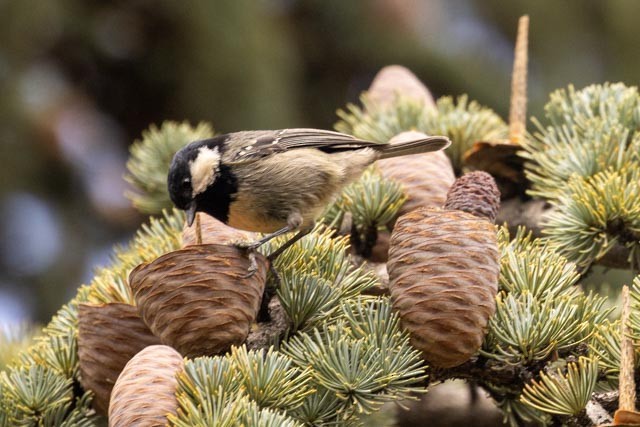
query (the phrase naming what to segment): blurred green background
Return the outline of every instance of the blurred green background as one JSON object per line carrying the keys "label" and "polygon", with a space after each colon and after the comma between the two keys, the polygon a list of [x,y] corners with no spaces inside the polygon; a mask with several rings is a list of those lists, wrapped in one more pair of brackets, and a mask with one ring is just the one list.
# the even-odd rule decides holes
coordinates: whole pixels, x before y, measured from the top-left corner
{"label": "blurred green background", "polygon": [[28,319],[43,322],[74,294],[75,287],[91,278],[94,266],[107,264],[112,244],[125,243],[144,218],[136,214],[123,196],[127,147],[150,124],[167,120],[210,121],[217,131],[307,126],[330,128],[336,120],[335,109],[356,100],[382,66],[397,63],[411,68],[437,96],[465,93],[507,117],[516,22],[521,14],[530,14],[529,112],[540,117],[549,92],[573,82],[578,88],[594,82],[620,81],[637,86],[640,67],[640,44],[637,39],[637,18],[640,14],[640,2],[633,0],[511,0],[264,0],[194,1],[0,0],[0,323]]}

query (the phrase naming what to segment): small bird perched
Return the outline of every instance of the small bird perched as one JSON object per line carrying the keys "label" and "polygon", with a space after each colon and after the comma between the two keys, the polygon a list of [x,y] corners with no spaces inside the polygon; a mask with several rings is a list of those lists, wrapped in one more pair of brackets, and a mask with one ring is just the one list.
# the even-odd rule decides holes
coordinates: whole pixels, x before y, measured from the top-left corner
{"label": "small bird perched", "polygon": [[235,228],[271,234],[246,247],[255,248],[275,237],[290,231],[300,230],[298,234],[270,256],[274,257],[312,229],[315,220],[343,187],[358,178],[367,166],[380,159],[441,150],[450,145],[450,141],[444,136],[433,136],[412,141],[392,144],[382,144],[358,139],[346,134],[324,130],[300,128],[294,129],[236,132],[190,143],[175,154],[168,175],[169,194],[176,207],[186,211],[189,227],[193,222],[197,211],[204,212]]}

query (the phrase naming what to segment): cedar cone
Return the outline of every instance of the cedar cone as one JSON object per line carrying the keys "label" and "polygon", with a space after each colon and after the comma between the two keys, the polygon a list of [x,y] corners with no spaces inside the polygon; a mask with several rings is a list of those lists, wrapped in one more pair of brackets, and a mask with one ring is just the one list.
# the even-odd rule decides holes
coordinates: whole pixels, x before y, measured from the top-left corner
{"label": "cedar cone", "polygon": [[[421,207],[441,207],[445,202],[449,189],[455,180],[455,175],[450,161],[443,151],[425,153],[379,160],[376,165],[380,171],[386,178],[394,180],[400,183],[407,196],[407,200],[399,212],[399,216]],[[424,133],[409,131],[397,135],[390,140],[390,144],[427,137]]]}
{"label": "cedar cone", "polygon": [[[201,235],[203,244],[228,244],[240,241],[248,241],[257,240],[257,234],[233,228],[206,214],[202,213],[198,213],[201,223]],[[190,227],[185,224],[182,235],[183,246],[196,245],[196,228],[195,224]]]}
{"label": "cedar cone", "polygon": [[128,361],[141,350],[148,346],[161,343],[158,337],[154,336],[139,316],[137,308],[131,305],[122,303],[110,303],[101,305],[79,304],[78,335],[78,351],[80,371],[80,382],[83,388],[94,392],[93,406],[100,413],[106,415],[108,411],[111,392],[116,380]]}
{"label": "cedar cone", "polygon": [[456,180],[449,190],[444,208],[448,210],[457,210],[467,212],[481,218],[485,218],[494,224],[500,205],[500,193],[493,177],[488,173],[481,171],[475,171],[465,174]]}
{"label": "cedar cone", "polygon": [[154,345],[145,348],[133,357],[126,365],[114,385],[109,408],[109,427],[148,426],[163,426],[168,425],[167,414],[176,414],[178,404],[175,395],[177,383],[176,375],[183,369],[184,363],[182,356],[170,347],[162,345]]}
{"label": "cedar cone", "polygon": [[[399,211],[399,216],[422,207],[442,207],[446,200],[447,193],[455,180],[455,175],[450,161],[443,151],[432,152],[386,159],[376,162],[376,166],[385,178],[394,180],[401,184],[407,199]],[[380,231],[370,259],[376,262],[386,262],[389,245],[388,232]],[[409,131],[397,135],[391,139],[390,143],[412,140],[427,137],[424,133]]]}
{"label": "cedar cone", "polygon": [[423,353],[424,358],[433,366],[444,368],[460,365],[469,359],[480,347],[490,318],[494,314],[499,271],[499,255],[494,226],[487,221],[462,211],[446,211],[434,208],[423,208],[404,215],[398,219],[391,238],[388,264],[390,293],[394,309],[398,311],[404,328],[409,331],[412,344]]}
{"label": "cedar cone", "polygon": [[265,286],[268,260],[262,255],[255,253],[258,270],[249,275],[251,261],[245,252],[232,245],[208,244],[191,246],[168,253],[147,264],[141,264],[132,271],[129,281],[142,318],[152,331],[162,342],[175,348],[183,355],[189,357],[218,354],[244,342],[249,332],[250,326],[256,319]]}
{"label": "cedar cone", "polygon": [[367,98],[377,106],[383,108],[392,107],[397,96],[399,95],[421,101],[426,105],[431,107],[435,107],[435,103],[433,97],[427,88],[410,70],[403,66],[397,65],[391,65],[383,68],[377,73],[367,92]]}

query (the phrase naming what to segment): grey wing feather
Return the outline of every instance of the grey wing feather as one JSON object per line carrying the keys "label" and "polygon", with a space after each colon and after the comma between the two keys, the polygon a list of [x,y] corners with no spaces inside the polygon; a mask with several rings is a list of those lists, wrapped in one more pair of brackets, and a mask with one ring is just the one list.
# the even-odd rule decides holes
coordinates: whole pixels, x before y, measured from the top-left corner
{"label": "grey wing feather", "polygon": [[294,128],[262,133],[252,144],[246,147],[238,153],[235,160],[248,160],[263,157],[279,152],[302,148],[316,148],[320,150],[330,152],[379,146],[382,145],[375,142],[360,140],[350,135],[332,131],[308,128]]}
{"label": "grey wing feather", "polygon": [[306,128],[301,128],[297,129],[286,129],[279,132],[278,139],[278,143],[284,146],[288,149],[293,148],[316,148],[337,149],[355,149],[381,145],[377,143],[358,139],[353,136],[346,134],[332,131]]}

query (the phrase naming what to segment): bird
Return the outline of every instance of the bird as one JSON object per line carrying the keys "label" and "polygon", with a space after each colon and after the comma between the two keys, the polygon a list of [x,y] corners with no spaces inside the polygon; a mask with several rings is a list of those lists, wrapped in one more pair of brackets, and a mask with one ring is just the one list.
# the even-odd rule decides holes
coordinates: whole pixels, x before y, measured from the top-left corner
{"label": "bird", "polygon": [[307,128],[243,131],[229,133],[191,142],[176,152],[171,162],[167,179],[170,198],[177,208],[186,211],[188,226],[192,225],[197,212],[203,212],[234,228],[267,234],[244,248],[254,249],[274,238],[289,232],[299,231],[269,257],[274,258],[312,229],[316,220],[346,185],[356,180],[366,168],[377,160],[446,149],[451,143],[446,136],[429,136],[411,141],[395,143],[381,143],[360,139],[348,134],[327,130]]}

